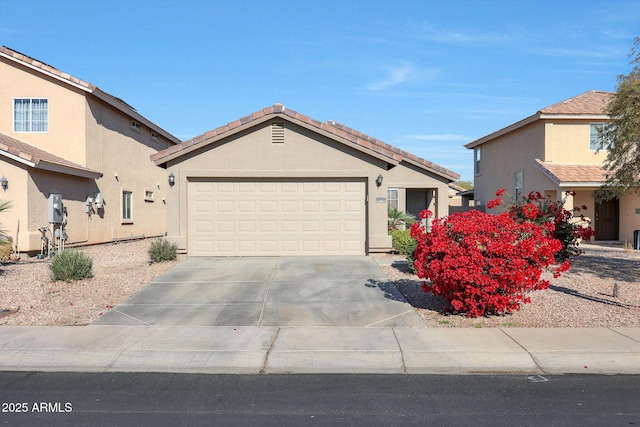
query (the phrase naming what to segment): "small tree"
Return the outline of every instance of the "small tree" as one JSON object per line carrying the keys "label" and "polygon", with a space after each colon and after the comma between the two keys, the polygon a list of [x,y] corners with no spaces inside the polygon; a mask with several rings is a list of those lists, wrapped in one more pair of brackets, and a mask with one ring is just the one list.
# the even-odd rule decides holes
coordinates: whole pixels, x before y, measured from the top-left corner
{"label": "small tree", "polygon": [[608,172],[608,179],[599,194],[600,199],[608,199],[618,196],[637,184],[640,179],[640,37],[636,37],[630,56],[633,69],[626,75],[619,75],[616,92],[606,107],[606,112],[612,120],[600,130],[601,148],[607,150],[607,155],[604,165]]}
{"label": "small tree", "polygon": [[411,226],[415,221],[415,216],[399,210],[395,208],[388,208],[388,227],[389,231],[398,230],[402,225]]}

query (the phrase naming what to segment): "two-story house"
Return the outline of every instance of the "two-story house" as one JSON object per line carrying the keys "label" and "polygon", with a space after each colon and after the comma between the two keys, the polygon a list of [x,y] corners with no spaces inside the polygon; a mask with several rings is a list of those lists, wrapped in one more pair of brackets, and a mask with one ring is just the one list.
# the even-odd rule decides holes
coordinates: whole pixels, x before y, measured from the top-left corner
{"label": "two-story house", "polygon": [[590,91],[547,107],[520,121],[467,144],[466,148],[474,150],[475,194],[476,205],[483,206],[494,197],[497,190],[505,187],[513,198],[519,198],[533,191],[537,191],[554,200],[559,200],[565,197],[567,191],[575,192],[575,196],[567,196],[565,207],[570,210],[574,207],[587,206],[587,211],[582,213],[592,220],[596,240],[632,241],[634,229],[640,229],[640,197],[633,192],[621,198],[599,203],[593,195],[606,179],[606,172],[602,166],[607,154],[603,150],[598,151],[599,143],[598,129],[610,119],[605,112],[606,103],[614,94],[610,92]]}
{"label": "two-story house", "polygon": [[144,117],[123,101],[88,83],[37,60],[5,47],[0,48],[0,200],[10,201],[13,208],[0,214],[0,222],[20,252],[37,251],[41,248],[42,227],[57,243],[63,235],[65,245],[100,243],[124,238],[162,235],[168,230],[165,200],[168,183],[167,174],[150,161],[150,155],[180,142],[177,138]]}

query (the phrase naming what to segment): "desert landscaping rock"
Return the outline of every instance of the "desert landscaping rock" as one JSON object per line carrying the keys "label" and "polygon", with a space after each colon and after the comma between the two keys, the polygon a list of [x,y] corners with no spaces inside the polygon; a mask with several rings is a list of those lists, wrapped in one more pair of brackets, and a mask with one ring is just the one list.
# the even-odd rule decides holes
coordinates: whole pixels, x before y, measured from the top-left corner
{"label": "desert landscaping rock", "polygon": [[[422,291],[422,280],[407,271],[406,263],[394,261],[402,257],[386,255],[382,257],[386,262],[379,262],[384,272],[416,309],[428,327],[640,327],[640,251],[626,250],[619,246],[583,244],[584,254],[572,260],[572,270],[557,279],[550,278],[551,289],[531,293],[532,302],[523,306],[521,311],[509,315],[474,318],[444,313],[444,301]],[[0,325],[87,325],[173,267],[178,261],[158,264],[149,264],[148,250],[151,239],[113,244],[106,244],[82,248],[93,260],[93,278],[70,282],[51,282],[48,260],[31,259],[0,266]],[[613,297],[614,284],[618,285],[620,297]]]}
{"label": "desert landscaping rock", "polygon": [[[423,280],[408,272],[406,263],[396,262],[389,266],[382,266],[383,270],[416,309],[428,327],[631,327],[640,327],[640,252],[614,245],[581,244],[584,254],[570,260],[572,269],[555,280],[550,273],[546,278],[552,283],[549,289],[531,293],[531,303],[523,305],[520,311],[510,314],[477,318],[468,318],[464,315],[445,314],[444,310],[447,304],[443,299],[423,292],[422,287]],[[616,298],[613,294],[614,283],[618,285],[620,296]]]}

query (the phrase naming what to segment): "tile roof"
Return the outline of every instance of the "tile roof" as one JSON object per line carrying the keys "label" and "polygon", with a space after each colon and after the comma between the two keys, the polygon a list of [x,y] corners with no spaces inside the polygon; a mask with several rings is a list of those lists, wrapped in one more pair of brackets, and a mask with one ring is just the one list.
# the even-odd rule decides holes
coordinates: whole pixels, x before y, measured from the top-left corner
{"label": "tile roof", "polygon": [[106,92],[94,85],[73,76],[43,62],[11,49],[5,46],[0,46],[0,54],[7,56],[18,62],[44,73],[80,88],[88,92],[110,104],[131,117],[144,123],[145,125],[161,134],[174,144],[179,142],[179,139],[160,127],[139,114],[136,109],[121,99]]}
{"label": "tile roof", "polygon": [[162,163],[162,159],[172,155],[192,146],[200,144],[215,137],[222,137],[229,132],[239,127],[260,119],[264,119],[267,115],[282,115],[306,125],[328,133],[337,138],[349,141],[365,151],[369,150],[398,162],[405,161],[453,181],[459,179],[460,175],[443,167],[412,154],[365,134],[333,121],[320,122],[288,108],[281,104],[275,104],[246,116],[174,146],[168,148],[152,155],[151,159],[157,163]]}
{"label": "tile roof", "polygon": [[102,176],[102,173],[96,171],[45,151],[4,134],[0,132],[0,156],[6,156],[11,157],[22,163],[38,169],[53,170],[72,175],[94,178]]}
{"label": "tile roof", "polygon": [[63,72],[45,63],[4,46],[0,46],[0,52],[17,60],[32,66],[46,72],[80,86],[84,87],[89,90],[95,90],[96,86]]}
{"label": "tile roof", "polygon": [[564,184],[581,184],[604,183],[608,177],[606,171],[601,165],[583,165],[557,164],[550,162],[545,162],[535,158],[535,165],[540,169],[551,179],[559,185]]}
{"label": "tile roof", "polygon": [[[517,122],[463,145],[467,148],[471,149],[497,138],[517,130],[540,120],[548,119],[554,116],[574,116],[585,119],[589,116],[598,116],[596,120],[606,120],[607,116],[605,110],[607,103],[615,94],[611,92],[592,90],[579,95],[557,103],[542,109],[536,113]],[[565,119],[568,117],[560,117]]]}
{"label": "tile roof", "polygon": [[540,113],[545,114],[579,114],[600,115],[604,115],[606,106],[614,93],[601,91],[592,90],[579,95],[557,103],[540,110]]}

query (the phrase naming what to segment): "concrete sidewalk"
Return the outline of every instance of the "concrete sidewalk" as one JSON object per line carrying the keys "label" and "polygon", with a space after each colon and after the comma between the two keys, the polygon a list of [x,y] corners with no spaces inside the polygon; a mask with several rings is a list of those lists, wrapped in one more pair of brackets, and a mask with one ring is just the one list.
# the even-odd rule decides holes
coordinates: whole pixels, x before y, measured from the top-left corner
{"label": "concrete sidewalk", "polygon": [[205,326],[201,327],[92,325],[79,327],[40,327],[0,326],[0,371],[149,372],[240,374],[318,373],[443,374],[552,374],[577,373],[610,374],[640,374],[640,328],[579,328],[563,329],[529,328],[466,329],[395,327],[309,327]]}

